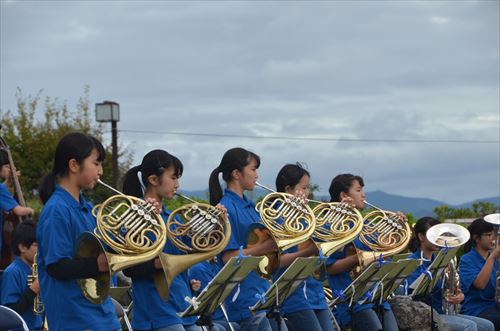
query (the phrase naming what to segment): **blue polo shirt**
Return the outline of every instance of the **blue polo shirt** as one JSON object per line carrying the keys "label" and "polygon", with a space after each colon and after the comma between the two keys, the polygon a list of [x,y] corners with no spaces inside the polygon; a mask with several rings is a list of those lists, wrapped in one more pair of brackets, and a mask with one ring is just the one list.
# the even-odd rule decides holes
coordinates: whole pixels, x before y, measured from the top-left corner
{"label": "blue polo shirt", "polygon": [[[194,317],[181,318],[176,314],[185,310],[189,305],[184,297],[192,297],[188,275],[188,271],[186,270],[175,277],[169,289],[169,295],[166,302],[160,296],[156,288],[153,278],[145,279],[133,279],[132,286],[133,312],[132,326],[134,329],[145,330],[156,329],[176,324],[187,325],[191,325],[195,323],[198,318]],[[168,239],[163,249],[164,253],[176,255],[183,255],[187,253],[180,250],[173,245]],[[166,223],[171,212],[163,206],[161,213],[162,217]]]}
{"label": "blue polo shirt", "polygon": [[473,282],[483,267],[486,261],[477,251],[474,247],[469,252],[463,255],[459,264],[459,272],[461,289],[465,296],[464,302],[462,304],[461,314],[477,316],[488,309],[496,306],[495,299],[495,279],[498,268],[497,261],[494,261],[494,266],[488,282],[484,290],[479,290],[473,286]]}
{"label": "blue polo shirt", "polygon": [[[0,302],[3,305],[15,303],[21,298],[21,296],[27,289],[28,276],[32,274],[32,268],[17,256],[12,263],[3,271],[2,288]],[[37,315],[33,313],[32,308],[34,306],[30,306],[30,309],[20,314],[30,330],[35,329],[40,329],[42,326],[42,315]]]}
{"label": "blue polo shirt", "polygon": [[68,191],[57,185],[55,190],[45,205],[40,216],[36,232],[38,247],[37,261],[39,270],[39,278],[42,300],[44,304],[47,319],[51,330],[117,330],[121,327],[115,313],[115,309],[109,297],[101,304],[94,304],[84,297],[76,279],[66,280],[59,280],[49,275],[46,269],[48,265],[55,263],[65,258],[73,259],[75,246],[80,235],[87,231],[92,232],[96,226],[95,218],[91,214],[92,206],[80,193],[79,202],[72,197]]}
{"label": "blue polo shirt", "polygon": [[[279,308],[280,313],[283,315],[300,311],[311,310],[312,308],[306,298],[306,294],[307,286],[305,288],[305,282],[302,282],[296,289],[293,293],[291,293],[288,297],[282,304]],[[288,267],[289,266],[280,268],[273,277],[274,282],[285,272]],[[294,253],[298,251],[298,246],[294,246],[284,252],[286,254],[290,253]]]}
{"label": "blue polo shirt", "polygon": [[[328,282],[332,291],[344,291],[353,281],[348,271],[345,271],[336,275],[332,275],[328,274]],[[346,303],[336,304],[336,309],[333,311],[336,318],[340,325],[345,326],[350,324],[351,320],[349,305]],[[326,267],[332,265],[338,261],[347,257],[346,251],[347,247],[346,247],[341,251],[337,251],[330,256],[326,262]],[[374,303],[366,304],[353,303],[353,312],[359,312],[366,309],[370,309],[374,307]],[[370,251],[369,247],[365,246],[357,237],[353,242],[356,247],[366,251]],[[390,305],[384,301],[382,305],[385,311],[391,310]]]}
{"label": "blue polo shirt", "polygon": [[[431,295],[432,306],[439,314],[443,314],[442,303],[442,279],[437,282],[435,286],[432,290]],[[431,260],[422,260],[421,264],[417,268],[406,280],[409,287],[422,273],[426,271],[434,259],[434,253]],[[408,256],[408,259],[421,259],[422,253],[420,249]]]}
{"label": "blue polo shirt", "polygon": [[[251,224],[256,222],[260,222],[260,217],[258,213],[255,209],[255,206],[244,194],[242,198],[230,190],[225,189],[224,194],[220,202],[227,210],[231,228],[231,237],[224,251],[229,251],[238,250],[241,246],[246,247],[247,243],[248,230]],[[248,275],[239,285],[235,287],[226,300],[225,305],[230,321],[236,322],[251,317],[252,314],[249,308],[257,303],[258,299],[258,295],[263,295],[269,287],[268,281],[260,278],[256,271],[252,271]],[[238,290],[240,290],[234,302],[233,300]]]}
{"label": "blue polo shirt", "polygon": [[[3,183],[0,183],[0,232],[3,228],[3,215],[1,215],[5,212],[8,212],[15,208],[18,204],[18,202],[16,201],[8,190]],[[2,245],[2,241],[3,235],[0,234],[0,255],[1,253]]]}
{"label": "blue polo shirt", "polygon": [[[190,279],[199,280],[201,283],[200,291],[204,289],[209,283],[217,274],[221,269],[220,265],[218,263],[211,261],[203,261],[193,266],[190,270]],[[212,320],[220,320],[224,319],[223,312],[219,306],[212,315]]]}
{"label": "blue polo shirt", "polygon": [[324,291],[323,283],[311,276],[306,279],[306,293],[309,304],[313,310],[317,310],[328,309]]}

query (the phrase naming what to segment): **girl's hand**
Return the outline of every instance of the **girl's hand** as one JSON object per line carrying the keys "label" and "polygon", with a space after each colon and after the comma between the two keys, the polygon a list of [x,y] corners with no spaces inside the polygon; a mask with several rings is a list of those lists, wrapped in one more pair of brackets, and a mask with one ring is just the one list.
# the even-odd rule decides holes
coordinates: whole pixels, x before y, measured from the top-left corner
{"label": "girl's hand", "polygon": [[159,214],[160,213],[162,209],[161,205],[157,200],[150,198],[146,198],[145,201],[150,204],[153,205],[155,212]]}
{"label": "girl's hand", "polygon": [[294,196],[300,199],[300,200],[307,201],[307,197],[304,191],[300,189],[298,189],[294,192]]}
{"label": "girl's hand", "polygon": [[400,211],[399,211],[395,213],[397,217],[406,222],[408,221],[408,220],[405,214]]}
{"label": "girl's hand", "polygon": [[197,292],[200,290],[201,286],[201,282],[198,280],[192,279],[190,282],[192,291]]}
{"label": "girl's hand", "polygon": [[216,208],[224,214],[227,215],[227,210],[224,205],[223,205],[219,203],[214,207]]}
{"label": "girl's hand", "polygon": [[355,208],[354,200],[350,197],[344,197],[341,201],[341,203],[345,203],[349,205],[350,207]]}
{"label": "girl's hand", "polygon": [[456,295],[450,295],[446,297],[446,299],[449,303],[454,304],[458,304],[464,300],[464,294],[462,293],[460,293]]}
{"label": "girl's hand", "polygon": [[97,259],[98,271],[101,272],[108,272],[109,270],[109,266],[107,260],[107,259],[104,253],[102,253],[98,255]]}

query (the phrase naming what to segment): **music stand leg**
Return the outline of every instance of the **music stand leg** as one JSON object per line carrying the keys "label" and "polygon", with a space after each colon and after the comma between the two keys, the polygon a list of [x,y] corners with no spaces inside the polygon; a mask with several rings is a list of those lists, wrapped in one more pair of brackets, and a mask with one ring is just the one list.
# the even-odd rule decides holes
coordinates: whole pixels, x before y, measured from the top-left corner
{"label": "music stand leg", "polygon": [[222,303],[219,305],[223,313],[225,319],[229,326],[230,330],[231,331],[235,331],[233,326],[232,325],[229,319],[225,308],[223,304]]}
{"label": "music stand leg", "polygon": [[272,308],[272,309],[267,315],[268,318],[272,318],[276,321],[277,325],[277,331],[282,331],[281,325],[282,319],[281,315],[280,315],[279,311],[276,306]]}

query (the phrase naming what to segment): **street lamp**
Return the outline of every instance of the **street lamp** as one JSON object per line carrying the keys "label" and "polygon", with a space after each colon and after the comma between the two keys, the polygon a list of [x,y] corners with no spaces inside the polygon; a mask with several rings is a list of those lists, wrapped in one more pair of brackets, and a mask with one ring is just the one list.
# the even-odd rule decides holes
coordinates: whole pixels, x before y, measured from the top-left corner
{"label": "street lamp", "polygon": [[118,158],[117,135],[117,123],[120,119],[119,104],[115,102],[109,101],[104,101],[101,103],[96,103],[95,107],[96,115],[96,122],[111,122],[112,128],[112,162],[113,186],[117,188],[118,176]]}

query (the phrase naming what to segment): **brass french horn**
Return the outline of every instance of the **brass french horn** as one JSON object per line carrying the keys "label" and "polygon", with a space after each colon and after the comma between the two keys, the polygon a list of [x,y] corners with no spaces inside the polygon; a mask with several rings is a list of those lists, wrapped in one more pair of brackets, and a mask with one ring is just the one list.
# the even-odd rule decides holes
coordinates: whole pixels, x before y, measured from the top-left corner
{"label": "brass french horn", "polygon": [[411,238],[411,230],[409,224],[398,216],[395,212],[383,210],[365,201],[365,203],[376,209],[364,215],[363,222],[363,227],[360,233],[359,238],[363,244],[371,249],[371,251],[365,251],[356,247],[356,252],[359,264],[358,272],[377,260],[381,258],[385,258],[399,253],[407,247]]}
{"label": "brass french horn", "polygon": [[258,272],[261,277],[270,279],[279,266],[279,257],[283,251],[306,241],[313,235],[316,224],[314,213],[305,200],[290,194],[277,192],[257,182],[256,185],[270,191],[256,207],[262,221],[254,223],[249,229],[247,240],[247,247],[251,247],[259,244],[270,236],[276,243],[278,250],[277,252],[271,252],[260,262]]}
{"label": "brass french horn", "polygon": [[166,230],[165,223],[152,204],[136,197],[125,195],[98,179],[98,183],[107,187],[116,193],[101,204],[95,206],[92,212],[96,219],[97,226],[92,233],[86,232],[79,237],[75,247],[75,258],[97,258],[101,253],[105,254],[109,267],[109,272],[100,274],[94,278],[78,279],[79,285],[85,297],[90,301],[96,304],[101,304],[109,294],[111,274],[132,266],[152,259],[158,255],[165,245],[166,239]]}
{"label": "brass french horn", "polygon": [[361,214],[356,208],[352,207],[347,203],[337,202],[322,202],[313,208],[313,212],[316,220],[316,226],[312,238],[315,243],[325,256],[329,256],[339,249],[355,239],[359,234],[363,227],[363,218]]}
{"label": "brass french horn", "polygon": [[171,212],[166,224],[168,238],[173,245],[187,254],[180,255],[170,254],[160,252],[158,256],[164,271],[155,273],[154,278],[155,285],[160,296],[164,299],[168,299],[169,289],[173,280],[176,276],[193,265],[200,262],[211,258],[222,252],[229,240],[231,235],[231,228],[226,214],[219,209],[211,205],[197,202],[180,194],[175,194],[193,202],[178,208]]}

